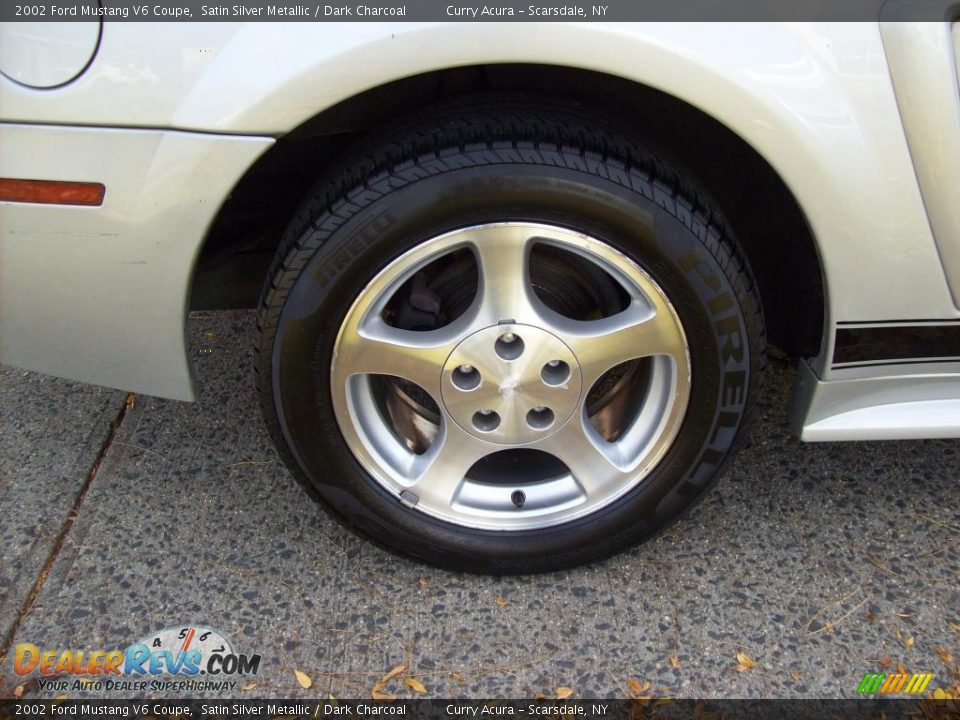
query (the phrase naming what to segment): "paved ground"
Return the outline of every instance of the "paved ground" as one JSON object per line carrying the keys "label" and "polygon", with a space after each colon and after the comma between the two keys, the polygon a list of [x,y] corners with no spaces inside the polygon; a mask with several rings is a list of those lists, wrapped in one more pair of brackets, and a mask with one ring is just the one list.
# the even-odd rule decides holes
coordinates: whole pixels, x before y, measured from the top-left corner
{"label": "paved ground", "polygon": [[[960,657],[960,460],[957,441],[801,445],[788,434],[783,410],[793,371],[774,362],[755,439],[706,501],[660,539],[604,563],[554,575],[497,579],[442,572],[391,556],[339,528],[311,503],[281,465],[259,420],[249,366],[251,313],[222,313],[193,318],[190,325],[203,395],[198,405],[140,397],[124,412],[125,395],[0,367],[0,637],[55,648],[115,649],[165,626],[203,622],[226,632],[239,651],[262,653],[264,666],[254,682],[240,681],[235,695],[368,697],[376,680],[399,664],[434,697],[547,696],[563,685],[580,697],[625,696],[632,677],[672,696],[757,697],[850,697],[864,672],[898,664],[935,673],[931,687],[955,683],[933,648],[940,647]],[[122,419],[88,488],[89,471],[118,416]],[[8,661],[0,670],[0,697],[20,682]],[[738,651],[757,661],[756,668],[735,672]],[[402,695],[413,693],[397,676],[385,690]],[[295,668],[313,678],[310,691],[296,685]],[[50,696],[29,684],[27,695]]]}

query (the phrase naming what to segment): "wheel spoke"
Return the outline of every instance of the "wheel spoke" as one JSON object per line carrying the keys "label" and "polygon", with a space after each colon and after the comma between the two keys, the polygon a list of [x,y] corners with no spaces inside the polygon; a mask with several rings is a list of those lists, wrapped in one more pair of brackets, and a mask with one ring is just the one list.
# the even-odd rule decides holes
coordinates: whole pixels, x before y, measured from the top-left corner
{"label": "wheel spoke", "polygon": [[575,416],[558,432],[537,445],[537,448],[550,453],[565,463],[576,481],[588,498],[606,494],[613,487],[628,480],[628,474],[617,465],[617,449],[615,445],[606,446],[588,421],[580,416]]}
{"label": "wheel spoke", "polygon": [[479,230],[471,243],[477,258],[480,292],[479,315],[478,320],[481,326],[494,324],[507,320],[532,323],[539,319],[538,302],[529,279],[529,253],[532,239],[529,229],[522,226],[492,226]]}
{"label": "wheel spoke", "polygon": [[575,353],[580,364],[585,387],[589,388],[607,371],[619,364],[634,359],[658,355],[666,355],[675,359],[680,366],[686,366],[686,343],[683,333],[670,308],[659,302],[654,307],[635,301],[625,311],[600,320],[590,321],[575,321],[562,318],[555,322],[558,330]]}
{"label": "wheel spoke", "polygon": [[429,452],[418,458],[412,467],[413,482],[408,491],[417,496],[418,502],[434,507],[438,506],[448,508],[452,505],[467,473],[473,464],[496,449],[467,434],[452,421],[445,421],[444,431],[435,441]]}
{"label": "wheel spoke", "polygon": [[359,329],[345,328],[344,336],[340,339],[335,360],[337,367],[345,368],[351,374],[379,374],[396,376],[417,384],[435,398],[439,397],[439,386],[443,364],[456,342],[458,332],[451,326],[433,331],[414,331],[398,329],[387,325],[379,318],[366,323]]}
{"label": "wheel spoke", "polygon": [[[464,527],[488,530],[530,530],[588,516],[640,484],[673,442],[688,405],[691,365],[682,324],[662,289],[630,258],[601,241],[558,226],[508,221],[462,228],[431,239],[396,259],[367,284],[342,323],[332,359],[331,395],[340,431],[368,475],[415,512]],[[414,331],[391,327],[384,318],[398,294],[421,271],[441,306],[436,320],[449,322],[436,330]],[[586,399],[601,376],[622,362],[650,356],[651,360],[609,388],[608,413],[591,421],[585,409]],[[582,261],[570,262],[570,277],[556,278],[535,263],[553,261],[551,253],[532,252],[541,244],[579,255]],[[374,375],[396,376],[423,389],[436,403],[400,384],[372,381]],[[477,274],[461,254],[449,263],[443,258],[463,250],[473,255]],[[613,298],[625,298],[626,309],[613,308]],[[609,278],[580,266],[591,262]],[[536,293],[558,299],[544,302]],[[559,310],[570,306],[570,318]]]}

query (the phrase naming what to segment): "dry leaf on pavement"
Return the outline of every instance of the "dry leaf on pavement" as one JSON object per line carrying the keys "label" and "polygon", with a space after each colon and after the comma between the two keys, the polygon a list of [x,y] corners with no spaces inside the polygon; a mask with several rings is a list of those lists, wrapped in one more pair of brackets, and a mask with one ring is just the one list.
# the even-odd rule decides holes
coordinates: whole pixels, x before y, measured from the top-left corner
{"label": "dry leaf on pavement", "polygon": [[679,668],[681,665],[678,655],[674,652],[669,656],[668,660],[668,664],[673,668]]}
{"label": "dry leaf on pavement", "polygon": [[310,676],[298,669],[295,669],[294,672],[297,682],[300,686],[305,689],[309,689],[312,685],[312,680]]}
{"label": "dry leaf on pavement", "polygon": [[736,658],[739,664],[733,669],[738,672],[742,672],[751,669],[757,665],[757,662],[751,658],[745,653],[741,651],[737,651]]}
{"label": "dry leaf on pavement", "polygon": [[940,659],[944,664],[949,665],[953,662],[953,656],[950,652],[943,648],[936,646],[932,648],[934,652]]}
{"label": "dry leaf on pavement", "polygon": [[646,699],[650,699],[649,692],[651,688],[651,683],[647,682],[642,682],[635,678],[632,677],[628,679],[628,686],[631,699],[637,700]]}
{"label": "dry leaf on pavement", "polygon": [[557,699],[565,699],[569,698],[574,695],[574,690],[569,687],[559,687],[555,689],[555,694]]}
{"label": "dry leaf on pavement", "polygon": [[495,601],[498,606],[502,607],[507,606],[508,602],[504,597],[500,596],[498,596]]}
{"label": "dry leaf on pavement", "polygon": [[412,677],[404,677],[404,683],[416,693],[423,694],[427,692],[426,687],[418,680]]}
{"label": "dry leaf on pavement", "polygon": [[393,678],[406,672],[407,667],[405,664],[396,666],[376,682],[373,686],[371,692],[373,700],[396,700],[396,695],[384,691],[387,685]]}

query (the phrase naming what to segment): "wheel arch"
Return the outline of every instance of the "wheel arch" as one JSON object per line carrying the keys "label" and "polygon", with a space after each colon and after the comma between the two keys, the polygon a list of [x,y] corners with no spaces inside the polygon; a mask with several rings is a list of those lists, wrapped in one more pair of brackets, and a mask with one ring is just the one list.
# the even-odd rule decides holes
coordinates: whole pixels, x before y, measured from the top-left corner
{"label": "wheel arch", "polygon": [[477,94],[508,93],[513,95],[533,93],[549,99],[612,111],[641,129],[640,133],[670,153],[695,174],[713,194],[737,233],[757,278],[772,343],[791,355],[814,356],[820,351],[825,317],[823,273],[814,236],[794,195],[770,163],[736,133],[700,109],[654,88],[604,73],[561,66],[522,64],[499,64],[449,68],[395,80],[360,93],[314,115],[284,136],[245,173],[221,208],[204,241],[193,268],[191,309],[253,307],[284,225],[317,176],[347,154],[354,141],[401,116],[445,100]]}

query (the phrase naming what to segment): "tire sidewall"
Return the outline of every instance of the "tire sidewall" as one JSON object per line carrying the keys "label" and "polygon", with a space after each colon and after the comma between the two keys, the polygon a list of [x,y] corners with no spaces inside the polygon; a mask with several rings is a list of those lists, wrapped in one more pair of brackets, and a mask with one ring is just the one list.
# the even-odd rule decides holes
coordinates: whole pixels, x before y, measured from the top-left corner
{"label": "tire sidewall", "polygon": [[[271,360],[271,387],[279,427],[305,479],[345,521],[385,544],[439,565],[490,571],[527,571],[572,565],[606,555],[654,534],[703,493],[736,442],[751,391],[749,308],[742,308],[742,278],[716,258],[719,237],[677,194],[653,182],[638,188],[579,170],[547,165],[521,164],[477,166],[435,173],[382,193],[366,187],[317,218],[300,243],[319,245],[291,286],[278,319]],[[666,293],[680,318],[688,341],[693,380],[688,408],[677,438],[656,468],[634,488],[608,506],[584,518],[544,529],[503,533],[455,526],[406,507],[366,472],[346,444],[335,417],[330,390],[330,366],[338,331],[352,304],[370,280],[399,256],[430,238],[468,226],[507,221],[529,221],[563,226],[606,242],[638,263]]]}

